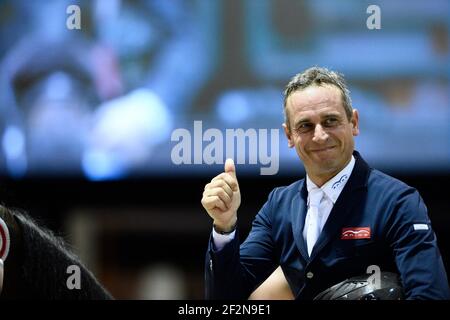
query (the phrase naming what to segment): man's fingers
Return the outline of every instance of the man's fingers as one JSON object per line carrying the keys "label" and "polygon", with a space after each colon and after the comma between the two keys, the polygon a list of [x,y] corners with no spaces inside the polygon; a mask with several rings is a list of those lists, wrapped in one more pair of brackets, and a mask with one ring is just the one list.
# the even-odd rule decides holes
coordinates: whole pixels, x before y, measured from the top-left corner
{"label": "man's fingers", "polygon": [[232,190],[233,191],[238,191],[239,188],[238,185],[237,179],[232,176],[228,173],[222,173],[212,179],[211,182],[211,183],[217,180],[224,180],[229,186]]}
{"label": "man's fingers", "polygon": [[212,181],[212,182],[207,184],[205,188],[205,190],[210,190],[218,187],[223,189],[228,195],[231,198],[233,196],[233,192],[230,186],[222,179],[217,179],[219,180]]}
{"label": "man's fingers", "polygon": [[236,170],[232,159],[227,159],[225,166],[225,171],[212,179],[210,183],[206,184],[204,189],[202,201],[202,205],[208,210],[219,209],[223,211],[226,211],[230,209],[233,201],[234,192],[239,192],[239,188],[236,176]]}
{"label": "man's fingers", "polygon": [[204,196],[208,197],[213,196],[218,196],[224,203],[227,207],[228,208],[230,207],[232,199],[229,195],[224,189],[220,187],[216,187],[208,190],[205,190],[204,195]]}
{"label": "man's fingers", "polygon": [[209,196],[201,200],[204,207],[208,210],[215,209],[213,208],[218,208],[222,210],[222,211],[226,211],[227,209],[227,208],[223,201],[217,196]]}

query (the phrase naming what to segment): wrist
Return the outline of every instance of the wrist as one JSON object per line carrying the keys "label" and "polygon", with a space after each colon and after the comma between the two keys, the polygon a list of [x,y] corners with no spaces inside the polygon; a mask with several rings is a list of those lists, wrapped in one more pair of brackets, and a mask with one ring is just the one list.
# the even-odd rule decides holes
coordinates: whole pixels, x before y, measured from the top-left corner
{"label": "wrist", "polygon": [[227,235],[230,234],[235,231],[237,226],[237,222],[235,221],[231,226],[224,228],[219,226],[214,223],[213,222],[213,227],[216,232],[223,235]]}

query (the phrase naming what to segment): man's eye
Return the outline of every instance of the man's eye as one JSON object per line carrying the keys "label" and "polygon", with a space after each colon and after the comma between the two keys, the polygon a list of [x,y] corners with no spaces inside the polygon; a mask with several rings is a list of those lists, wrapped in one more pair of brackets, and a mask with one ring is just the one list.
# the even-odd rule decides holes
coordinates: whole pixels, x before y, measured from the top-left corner
{"label": "man's eye", "polygon": [[328,118],[327,120],[326,118],[324,125],[327,126],[333,126],[338,124],[338,120],[335,118]]}
{"label": "man's eye", "polygon": [[305,132],[309,131],[312,127],[313,126],[309,123],[304,123],[300,124],[297,128],[297,131],[301,132]]}

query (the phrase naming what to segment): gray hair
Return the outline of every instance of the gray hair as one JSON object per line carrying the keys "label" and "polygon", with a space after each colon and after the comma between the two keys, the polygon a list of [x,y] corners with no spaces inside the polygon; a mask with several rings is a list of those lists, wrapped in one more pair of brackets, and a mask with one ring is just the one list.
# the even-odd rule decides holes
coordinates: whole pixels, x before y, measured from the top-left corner
{"label": "gray hair", "polygon": [[320,86],[324,84],[334,85],[336,87],[341,91],[343,106],[348,120],[352,119],[352,105],[350,96],[350,92],[345,82],[343,75],[336,72],[328,70],[327,68],[317,67],[312,67],[304,71],[295,75],[286,86],[284,93],[284,107],[285,121],[289,129],[289,123],[286,108],[287,99],[294,92],[308,87],[314,85]]}

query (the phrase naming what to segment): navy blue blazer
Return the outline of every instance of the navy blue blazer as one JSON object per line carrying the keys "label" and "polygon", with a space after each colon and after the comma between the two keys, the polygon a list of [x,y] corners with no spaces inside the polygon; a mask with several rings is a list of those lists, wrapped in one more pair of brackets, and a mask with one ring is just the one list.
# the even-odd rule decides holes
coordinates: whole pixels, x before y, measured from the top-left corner
{"label": "navy blue blazer", "polygon": [[[210,299],[246,299],[280,264],[296,299],[312,299],[320,292],[350,277],[367,274],[369,266],[376,265],[383,271],[397,272],[400,276],[407,299],[450,299],[450,292],[448,282],[441,256],[425,205],[417,190],[396,179],[370,167],[355,150],[356,163],[351,175],[335,204],[309,258],[307,252],[307,247],[302,235],[307,208],[307,191],[305,178],[285,187],[275,188],[270,194],[268,199],[255,218],[250,233],[241,246],[237,231],[235,238],[219,251],[215,249],[211,235],[205,261],[206,297]],[[363,236],[349,237],[349,230],[353,233],[363,231]]]}

